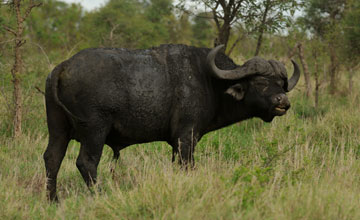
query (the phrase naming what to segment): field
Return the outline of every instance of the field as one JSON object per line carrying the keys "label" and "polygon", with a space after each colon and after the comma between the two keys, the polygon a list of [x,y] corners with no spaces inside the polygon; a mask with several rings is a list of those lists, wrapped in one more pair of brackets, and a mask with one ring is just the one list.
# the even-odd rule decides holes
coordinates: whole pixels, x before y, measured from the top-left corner
{"label": "field", "polygon": [[[313,220],[360,220],[360,0],[329,1],[325,0],[296,1],[186,0],[108,0],[96,9],[86,11],[81,4],[68,4],[60,0],[2,0],[0,4],[0,219],[167,219],[211,219],[286,220],[290,219]],[[240,65],[254,56],[286,62],[289,76],[293,69],[289,58],[294,59],[301,67],[302,73],[299,84],[288,95],[291,107],[287,114],[268,123],[255,118],[209,133],[201,139],[195,150],[195,168],[186,170],[171,161],[172,148],[163,142],[157,142],[131,146],[121,151],[120,160],[114,163],[112,150],[105,146],[98,170],[98,183],[89,190],[86,186],[75,164],[81,146],[75,141],[70,142],[57,179],[57,191],[60,203],[52,203],[47,200],[45,169],[43,155],[47,146],[48,136],[43,93],[47,76],[56,65],[83,49],[92,47],[142,49],[149,48],[161,44],[182,44],[211,48],[215,45],[226,44],[226,53]],[[22,129],[14,129],[13,122],[16,98],[12,94],[22,94]],[[21,80],[20,89],[13,92],[13,85],[18,82],[16,75]],[[165,59],[157,52],[152,54],[160,63]]]}
{"label": "field", "polygon": [[[85,185],[75,164],[79,149],[79,143],[72,141],[69,146],[58,176],[58,194],[60,198],[60,204],[52,204],[47,201],[45,187],[45,170],[42,156],[47,144],[47,132],[43,96],[34,89],[34,85],[43,86],[47,71],[35,70],[43,74],[25,76],[24,83],[25,104],[24,135],[16,141],[11,138],[11,120],[9,108],[9,101],[11,96],[10,79],[2,77],[0,104],[1,123],[0,130],[0,219],[248,219],[360,219],[360,160],[360,107],[359,88],[355,86],[352,95],[341,95],[329,96],[323,89],[318,109],[314,109],[312,101],[304,97],[304,81],[288,96],[293,106],[285,116],[276,118],[272,123],[265,123],[258,119],[248,120],[208,134],[198,144],[195,153],[196,168],[185,172],[176,164],[171,164],[171,147],[161,142],[131,146],[121,152],[121,159],[116,165],[112,160],[112,152],[109,147],[105,147],[99,167],[99,181],[95,190],[89,191]],[[356,77],[355,85],[360,82]]]}

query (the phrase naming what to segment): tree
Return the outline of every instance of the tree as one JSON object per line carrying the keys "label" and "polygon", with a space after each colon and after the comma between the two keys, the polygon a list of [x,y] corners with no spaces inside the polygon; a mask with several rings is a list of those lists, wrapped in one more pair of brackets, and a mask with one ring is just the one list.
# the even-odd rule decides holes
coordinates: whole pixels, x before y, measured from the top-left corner
{"label": "tree", "polygon": [[[213,21],[216,23],[217,35],[214,42],[214,47],[220,44],[224,44],[227,47],[231,32],[232,26],[236,23],[246,26],[245,29],[249,29],[253,32],[259,32],[259,36],[257,53],[259,52],[264,32],[271,30],[276,30],[283,26],[284,22],[289,20],[287,15],[285,15],[287,11],[292,11],[291,15],[295,10],[297,5],[296,0],[268,0],[264,1],[250,0],[189,0],[191,1],[184,0],[180,0],[178,5],[182,10],[186,10],[186,5],[190,5],[189,2],[197,6],[199,5],[204,7],[205,12],[211,11]],[[239,41],[235,41],[236,44]]]}
{"label": "tree", "polygon": [[304,48],[303,43],[299,43],[295,46],[298,48],[299,52],[298,54],[302,65],[305,79],[306,89],[306,96],[309,97],[310,97],[312,92],[312,88],[310,80],[310,75],[309,70],[305,57],[304,52]]}
{"label": "tree", "polygon": [[174,39],[176,43],[189,44],[190,44],[191,40],[192,33],[191,24],[189,20],[189,16],[185,13],[181,15],[177,22],[177,26],[175,34],[176,35]]}
{"label": "tree", "polygon": [[151,38],[146,41],[153,40],[152,44],[157,45],[163,43],[167,43],[171,41],[170,34],[170,30],[174,21],[174,16],[172,12],[173,9],[172,0],[149,0],[149,3],[145,5],[144,18],[145,22],[151,29],[150,34]]}
{"label": "tree", "polygon": [[[291,21],[290,17],[294,16],[296,10],[298,9],[299,5],[296,0],[267,0],[263,1],[260,1],[258,6],[256,7],[258,11],[257,13],[261,19],[254,21],[256,22],[253,28],[258,31],[254,31],[257,35],[257,44],[255,53],[255,57],[259,55],[262,43],[264,33],[268,32],[273,33],[276,31],[282,30],[286,25],[290,25]],[[288,11],[290,14],[286,14]]]}
{"label": "tree", "polygon": [[224,44],[226,49],[230,35],[231,31],[231,27],[234,23],[247,17],[253,17],[252,10],[248,10],[246,14],[244,8],[248,7],[250,1],[248,0],[192,0],[188,1],[184,0],[181,0],[178,5],[182,10],[186,10],[186,3],[192,3],[196,5],[201,5],[205,8],[204,12],[208,12],[209,9],[216,26],[217,34],[214,42],[214,46],[221,45],[219,44]]}
{"label": "tree", "polygon": [[349,92],[351,93],[353,85],[353,81],[352,80],[356,67],[359,67],[360,59],[360,2],[353,0],[349,2],[344,18],[343,23],[343,30],[344,36],[342,50],[342,55],[343,61],[349,74]]}
{"label": "tree", "polygon": [[145,6],[145,14],[148,19],[153,23],[161,23],[162,21],[166,21],[166,17],[170,16],[172,13],[172,0],[150,0]]}
{"label": "tree", "polygon": [[[325,69],[320,66],[325,66],[326,60],[323,60],[327,58],[326,53],[327,53],[326,48],[326,44],[322,43],[317,37],[313,37],[309,42],[309,50],[307,50],[311,53],[311,57],[312,63],[311,61],[315,83],[314,99],[315,108],[318,108],[319,104],[320,87],[322,86],[325,81],[325,73],[326,73]],[[321,69],[324,69],[323,74],[321,74]],[[323,75],[322,77],[320,76]]]}
{"label": "tree", "polygon": [[86,14],[84,19],[83,32],[88,33],[92,32],[91,42],[90,45],[96,46],[100,45],[108,47],[148,48],[147,47],[170,41],[170,31],[171,23],[174,22],[172,11],[172,0],[153,0],[149,1],[131,0],[109,0],[106,5],[95,11]]}
{"label": "tree", "polygon": [[83,18],[84,11],[80,4],[67,4],[64,2],[57,0],[45,0],[43,6],[32,13],[29,17],[27,25],[29,30],[29,37],[35,42],[43,46],[47,50],[57,48],[61,48],[67,51],[71,51],[74,47],[83,41],[85,37],[80,28]]}
{"label": "tree", "polygon": [[193,40],[192,44],[195,45],[202,47],[211,47],[212,42],[214,38],[215,34],[213,30],[213,24],[211,23],[211,19],[209,19],[209,14],[207,13],[198,13],[193,20],[192,30],[193,36],[192,35]]}
{"label": "tree", "polygon": [[340,22],[343,17],[346,6],[347,0],[310,0],[305,9],[305,16],[302,18],[310,31],[317,36],[323,41],[327,42],[329,55],[330,59],[330,93],[333,94],[336,92],[337,86],[337,74],[339,66],[338,51],[341,44],[339,41],[341,33],[341,29]]}
{"label": "tree", "polygon": [[107,4],[95,11],[90,12],[85,15],[82,27],[82,31],[86,33],[92,33],[92,37],[89,40],[91,46],[97,46],[101,45],[105,47],[137,47],[135,46],[141,38],[138,33],[142,31],[141,21],[139,12],[143,7],[138,1],[128,0],[109,0]]}
{"label": "tree", "polygon": [[13,93],[14,110],[13,114],[14,116],[13,120],[14,132],[14,137],[17,138],[21,135],[22,131],[21,127],[22,119],[22,92],[20,83],[21,83],[20,75],[23,69],[22,52],[22,47],[26,42],[23,37],[25,26],[24,22],[30,14],[33,8],[38,7],[42,4],[40,3],[36,3],[32,0],[28,1],[25,8],[22,3],[27,2],[23,0],[14,0],[6,2],[13,10],[14,15],[16,18],[16,27],[10,27],[3,24],[3,28],[14,36],[14,64],[11,70],[12,80],[14,88]]}

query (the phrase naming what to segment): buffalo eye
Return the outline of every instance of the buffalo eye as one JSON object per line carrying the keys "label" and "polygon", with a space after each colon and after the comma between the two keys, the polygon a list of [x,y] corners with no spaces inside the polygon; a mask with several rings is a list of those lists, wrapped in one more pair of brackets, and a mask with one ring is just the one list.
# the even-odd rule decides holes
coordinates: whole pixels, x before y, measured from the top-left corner
{"label": "buffalo eye", "polygon": [[284,86],[284,81],[282,80],[278,81],[276,81],[276,84],[280,86],[282,89]]}
{"label": "buffalo eye", "polygon": [[280,80],[276,81],[276,84],[282,88],[283,88],[284,91],[287,91],[288,83],[287,84],[287,79],[285,80]]}

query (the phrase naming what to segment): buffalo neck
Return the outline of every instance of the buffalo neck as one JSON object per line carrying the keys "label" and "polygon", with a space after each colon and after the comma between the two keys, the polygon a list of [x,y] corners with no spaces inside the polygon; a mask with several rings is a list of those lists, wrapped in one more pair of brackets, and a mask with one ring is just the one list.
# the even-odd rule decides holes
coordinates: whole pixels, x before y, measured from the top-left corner
{"label": "buffalo neck", "polygon": [[[226,89],[232,84],[226,83],[225,82],[225,86],[220,86],[222,87],[215,89],[221,91],[215,91],[215,94],[218,94],[215,104],[214,109],[216,109],[215,115],[213,119],[210,123],[208,127],[207,132],[222,128],[241,121],[254,117],[253,112],[247,108],[245,103],[242,99],[241,101],[237,100],[228,94],[225,93]],[[242,84],[246,84],[244,81]]]}

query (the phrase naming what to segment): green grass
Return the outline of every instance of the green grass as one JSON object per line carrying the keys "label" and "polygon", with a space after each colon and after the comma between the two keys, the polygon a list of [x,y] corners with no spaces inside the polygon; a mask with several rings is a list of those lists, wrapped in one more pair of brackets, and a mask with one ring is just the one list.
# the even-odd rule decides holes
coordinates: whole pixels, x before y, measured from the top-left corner
{"label": "green grass", "polygon": [[[0,219],[245,219],[360,219],[360,131],[360,103],[357,89],[352,97],[343,97],[322,95],[319,109],[314,109],[311,102],[303,96],[303,91],[298,90],[290,94],[292,108],[285,116],[276,118],[272,123],[267,124],[258,119],[253,119],[207,134],[196,147],[195,157],[196,169],[184,172],[177,164],[171,164],[171,149],[166,143],[160,142],[132,146],[121,151],[121,159],[117,165],[112,163],[112,151],[106,146],[99,166],[99,181],[97,186],[101,191],[90,192],[85,185],[75,164],[80,145],[75,141],[71,142],[58,176],[58,192],[61,202],[57,205],[49,203],[46,198],[45,183],[45,171],[42,156],[47,144],[46,122],[42,95],[38,94],[32,87],[31,82],[24,88],[26,114],[24,120],[24,135],[18,140],[11,139],[11,123],[9,110],[4,95],[0,95],[0,113],[2,117],[0,128]],[[111,167],[115,167],[115,173],[110,172]],[[11,92],[6,92],[5,96],[10,96]],[[30,78],[30,82],[36,81]]]}

